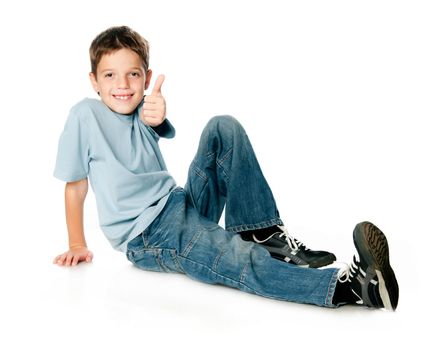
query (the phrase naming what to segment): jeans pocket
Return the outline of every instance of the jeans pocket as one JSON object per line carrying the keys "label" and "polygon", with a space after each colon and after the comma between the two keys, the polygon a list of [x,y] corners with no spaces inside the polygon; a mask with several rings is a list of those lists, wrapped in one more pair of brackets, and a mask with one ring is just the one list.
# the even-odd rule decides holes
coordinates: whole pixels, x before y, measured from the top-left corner
{"label": "jeans pocket", "polygon": [[128,251],[127,257],[134,265],[144,270],[160,272],[174,272],[185,273],[181,267],[177,257],[177,252],[173,249],[151,248],[145,248],[140,250],[134,250]]}

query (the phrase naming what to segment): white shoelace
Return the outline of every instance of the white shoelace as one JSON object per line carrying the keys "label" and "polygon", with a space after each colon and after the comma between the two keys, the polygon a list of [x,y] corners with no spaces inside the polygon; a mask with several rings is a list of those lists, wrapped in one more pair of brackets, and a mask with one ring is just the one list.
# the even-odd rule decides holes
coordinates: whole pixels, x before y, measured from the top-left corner
{"label": "white shoelace", "polygon": [[[339,271],[337,279],[339,283],[342,283],[351,282],[351,278],[357,273],[359,268],[359,267],[355,264],[359,262],[359,260],[357,255],[356,254],[353,258],[352,262],[350,265],[346,263],[340,263],[345,265],[343,267],[339,269]],[[356,303],[359,304],[363,305],[364,303],[361,295],[360,295],[352,288],[351,290],[353,294],[357,297],[357,299]]]}
{"label": "white shoelace", "polygon": [[255,241],[258,243],[263,243],[268,240],[276,234],[281,238],[284,237],[291,250],[295,253],[296,252],[302,247],[306,250],[310,250],[304,244],[290,235],[286,227],[281,225],[278,225],[278,227],[281,231],[281,233],[275,233],[264,240],[259,240],[254,236],[256,235],[253,236]]}
{"label": "white shoelace", "polygon": [[356,274],[358,267],[354,261],[358,262],[359,261],[355,255],[350,265],[346,263],[343,263],[345,267],[340,268],[338,275],[338,280],[340,283],[351,282],[351,277],[355,274]]}
{"label": "white shoelace", "polygon": [[284,226],[279,225],[278,227],[279,227],[282,232],[278,235],[281,239],[284,235],[286,241],[291,249],[296,252],[297,251],[298,251],[300,247],[302,247],[306,250],[309,250],[303,243],[291,236],[288,232],[287,228]]}

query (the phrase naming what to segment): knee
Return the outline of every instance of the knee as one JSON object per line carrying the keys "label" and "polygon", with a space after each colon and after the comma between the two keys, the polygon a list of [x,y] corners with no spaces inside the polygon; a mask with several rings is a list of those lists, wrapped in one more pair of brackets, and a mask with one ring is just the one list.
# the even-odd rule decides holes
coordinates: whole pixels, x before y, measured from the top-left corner
{"label": "knee", "polygon": [[221,115],[211,118],[206,127],[206,129],[220,132],[241,131],[243,132],[243,128],[239,121],[235,118],[233,116],[227,115]]}

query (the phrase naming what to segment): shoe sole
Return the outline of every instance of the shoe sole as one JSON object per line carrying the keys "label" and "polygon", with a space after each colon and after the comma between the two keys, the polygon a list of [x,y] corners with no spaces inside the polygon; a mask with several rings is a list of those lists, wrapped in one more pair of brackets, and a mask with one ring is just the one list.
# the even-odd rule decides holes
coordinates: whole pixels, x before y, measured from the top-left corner
{"label": "shoe sole", "polygon": [[331,264],[335,262],[336,261],[336,257],[334,254],[330,253],[330,254],[325,256],[325,257],[310,263],[309,267],[312,268],[318,268],[326,266]]}
{"label": "shoe sole", "polygon": [[390,265],[389,258],[389,249],[387,239],[381,230],[373,224],[369,222],[363,222],[356,225],[353,234],[354,243],[359,254],[375,271],[379,281],[379,292],[385,309],[395,310],[397,306],[399,297],[399,287],[393,270]]}

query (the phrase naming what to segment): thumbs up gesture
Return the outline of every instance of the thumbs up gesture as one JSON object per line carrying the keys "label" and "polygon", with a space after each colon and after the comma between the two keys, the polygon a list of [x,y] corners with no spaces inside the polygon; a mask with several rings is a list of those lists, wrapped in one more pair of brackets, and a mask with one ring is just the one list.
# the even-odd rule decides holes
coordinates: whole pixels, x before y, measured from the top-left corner
{"label": "thumbs up gesture", "polygon": [[164,98],[161,92],[161,88],[164,81],[165,77],[164,75],[159,75],[152,90],[151,95],[144,96],[144,103],[142,107],[141,114],[141,118],[144,123],[149,126],[154,127],[161,125],[165,119],[166,115],[166,103]]}

